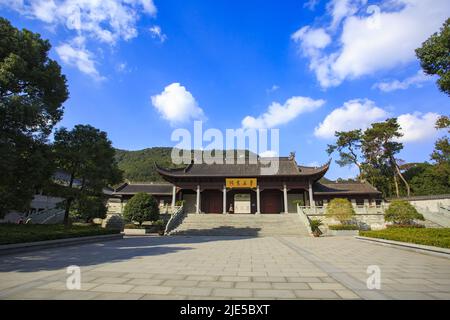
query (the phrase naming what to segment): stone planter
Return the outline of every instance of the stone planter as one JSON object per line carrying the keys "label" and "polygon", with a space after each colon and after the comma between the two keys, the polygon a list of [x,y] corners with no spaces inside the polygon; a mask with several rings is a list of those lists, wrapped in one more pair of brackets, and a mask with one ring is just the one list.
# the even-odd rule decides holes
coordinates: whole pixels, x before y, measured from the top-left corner
{"label": "stone planter", "polygon": [[104,228],[116,230],[122,230],[124,226],[124,223],[121,215],[119,214],[107,214],[106,218],[102,220],[102,227]]}
{"label": "stone planter", "polygon": [[327,235],[332,236],[358,236],[359,234],[359,230],[328,230]]}
{"label": "stone planter", "polygon": [[155,232],[151,232],[153,231],[149,229],[129,229],[125,228],[124,230],[124,234],[126,235],[133,236],[138,236],[147,235]]}

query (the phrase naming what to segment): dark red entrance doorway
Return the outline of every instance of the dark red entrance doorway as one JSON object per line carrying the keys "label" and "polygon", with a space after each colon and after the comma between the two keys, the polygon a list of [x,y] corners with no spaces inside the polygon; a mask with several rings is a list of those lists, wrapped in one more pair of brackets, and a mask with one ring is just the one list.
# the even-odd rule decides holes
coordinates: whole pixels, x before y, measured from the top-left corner
{"label": "dark red entrance doorway", "polygon": [[201,202],[202,212],[207,213],[223,213],[223,194],[221,191],[215,190],[206,190],[202,192],[202,197]]}
{"label": "dark red entrance doorway", "polygon": [[282,208],[281,202],[282,198],[282,194],[281,191],[277,190],[263,190],[261,193],[261,213],[280,213]]}

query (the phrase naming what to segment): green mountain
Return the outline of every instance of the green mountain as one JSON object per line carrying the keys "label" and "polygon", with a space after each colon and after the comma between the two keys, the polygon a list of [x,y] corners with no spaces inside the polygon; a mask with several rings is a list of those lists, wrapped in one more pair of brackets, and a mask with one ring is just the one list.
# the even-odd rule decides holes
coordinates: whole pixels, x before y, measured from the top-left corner
{"label": "green mountain", "polygon": [[[172,148],[168,147],[154,147],[135,151],[131,151],[116,149],[116,160],[120,169],[124,171],[124,179],[133,182],[141,182],[162,181],[161,176],[156,172],[155,163],[166,168],[173,168],[178,167],[172,163],[171,156]],[[249,151],[245,151],[248,158]],[[190,157],[193,158],[193,152]],[[179,167],[183,167],[186,165],[181,165]],[[222,151],[214,151],[217,152],[224,152]],[[213,155],[215,154],[213,150]]]}
{"label": "green mountain", "polygon": [[173,167],[171,159],[171,154],[172,148],[164,147],[156,147],[135,151],[131,151],[116,149],[116,160],[120,169],[124,171],[124,178],[132,182],[139,182],[162,181],[160,175],[156,172],[155,163],[164,167]]}

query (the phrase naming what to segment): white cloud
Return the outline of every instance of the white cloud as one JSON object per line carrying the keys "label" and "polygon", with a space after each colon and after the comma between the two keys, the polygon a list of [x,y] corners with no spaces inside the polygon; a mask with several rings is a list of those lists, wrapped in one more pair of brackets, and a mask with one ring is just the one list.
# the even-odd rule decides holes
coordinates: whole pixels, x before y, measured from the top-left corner
{"label": "white cloud", "polygon": [[401,127],[401,132],[403,133],[403,137],[398,140],[406,143],[411,142],[415,142],[429,140],[436,137],[439,134],[435,127],[436,122],[439,117],[439,114],[433,113],[429,113],[423,114],[419,112],[411,114],[410,113],[401,115],[398,118],[398,122]]}
{"label": "white cloud", "polygon": [[[388,70],[411,62],[416,60],[414,49],[419,47],[431,34],[438,31],[450,13],[450,1],[446,0],[384,0],[380,2],[380,6],[373,6],[365,7],[366,0],[341,0],[330,2],[328,13],[331,23],[313,27],[307,26],[302,28],[293,34],[293,40],[298,42],[303,53],[310,60],[309,67],[314,71],[321,86],[325,88],[338,85],[347,79],[353,79],[373,74],[381,70]],[[328,34],[338,46],[331,49],[326,45],[328,41],[317,41],[323,47],[311,45],[310,37],[305,37],[312,30],[325,30],[329,30]],[[303,36],[299,37],[298,33],[303,30]],[[332,4],[340,4],[339,8]],[[335,32],[330,35],[330,30]],[[343,28],[337,28],[340,24]],[[326,38],[322,35],[322,40]]]}
{"label": "white cloud", "polygon": [[280,88],[279,86],[274,84],[271,88],[270,88],[265,91],[269,94],[270,93],[272,93],[276,91]]}
{"label": "white cloud", "polygon": [[69,65],[77,67],[80,71],[88,75],[97,80],[102,80],[104,79],[99,73],[95,66],[95,61],[94,61],[92,53],[86,49],[83,45],[77,45],[76,41],[70,43],[65,43],[60,45],[56,47],[56,51],[59,56],[63,62]]}
{"label": "white cloud", "polygon": [[278,153],[276,151],[270,150],[266,150],[268,151],[261,152],[259,155],[260,157],[265,158],[271,158],[278,157]]}
{"label": "white cloud", "polygon": [[320,1],[321,0],[308,0],[304,5],[304,7],[309,9],[309,10],[313,11],[317,5]]}
{"label": "white cloud", "polygon": [[136,24],[142,15],[156,16],[157,9],[152,0],[0,0],[0,6],[13,10],[29,18],[44,22],[47,29],[55,30],[60,26],[69,31],[70,37],[57,47],[57,51],[63,62],[77,66],[82,72],[99,77],[92,59],[92,55],[85,46],[76,48],[73,43],[80,37],[87,40],[96,41],[110,45],[114,45],[120,40],[130,40],[138,35]]}
{"label": "white cloud", "polygon": [[349,16],[351,16],[358,12],[359,8],[367,3],[367,0],[333,0],[328,3],[327,8],[329,13],[332,17],[332,20],[330,28],[335,29],[340,23],[344,19]]}
{"label": "white cloud", "polygon": [[163,33],[160,26],[156,25],[153,25],[149,30],[151,34],[152,38],[158,38],[162,43],[166,41],[167,39],[167,35]]}
{"label": "white cloud", "polygon": [[318,29],[314,29],[308,26],[307,26],[300,29],[294,33],[291,37],[295,42],[300,43],[303,50],[310,54],[312,50],[318,49],[322,49],[328,46],[331,42],[331,38],[324,29],[320,28]]}
{"label": "white cloud", "polygon": [[168,120],[173,126],[174,124],[187,122],[192,119],[204,119],[204,113],[191,93],[178,83],[173,83],[165,87],[164,91],[157,95],[152,96],[151,99],[153,105],[158,111],[164,119]]}
{"label": "white cloud", "polygon": [[267,112],[255,118],[251,116],[246,116],[242,121],[242,128],[253,128],[257,129],[264,128],[272,128],[276,126],[288,123],[303,113],[313,111],[322,106],[326,102],[323,100],[314,100],[308,97],[303,97],[297,96],[289,99],[282,105],[277,102],[273,102],[268,108]]}
{"label": "white cloud", "polygon": [[[336,131],[347,131],[359,129],[363,130],[369,127],[373,123],[383,121],[392,116],[385,110],[376,106],[374,102],[367,99],[361,100],[353,100],[346,102],[343,106],[332,111],[315,129],[314,136],[326,139],[333,138]],[[438,133],[435,128],[435,124],[440,115],[433,113],[429,113],[423,114],[419,112],[402,114],[397,117],[400,128],[400,132],[404,135],[398,141],[405,143],[419,142],[432,139],[436,137]]]}
{"label": "white cloud", "polygon": [[333,138],[336,131],[348,131],[358,129],[365,129],[375,122],[379,121],[383,121],[390,115],[386,111],[376,106],[373,101],[366,99],[360,100],[351,100],[347,102],[341,107],[334,110],[329,114],[326,117],[322,123],[321,123],[315,128],[314,135],[321,138]]}
{"label": "white cloud", "polygon": [[314,161],[305,165],[308,167],[319,167],[321,166],[318,161]]}
{"label": "white cloud", "polygon": [[402,81],[396,80],[388,82],[381,82],[377,83],[372,87],[378,89],[384,92],[390,92],[398,90],[405,90],[412,86],[421,88],[423,83],[434,80],[433,78],[424,74],[421,70],[416,75],[407,78]]}
{"label": "white cloud", "polygon": [[113,44],[120,39],[128,40],[137,36],[136,24],[141,12],[148,15],[152,16],[156,15],[157,10],[152,0],[46,0],[36,0],[14,1],[15,5],[11,5],[11,0],[0,0],[0,5],[7,6],[12,9],[31,18],[39,20],[51,24],[59,24],[70,30],[74,31],[79,35],[90,37],[105,43]]}
{"label": "white cloud", "polygon": [[55,21],[55,16],[54,14],[58,8],[53,0],[37,0],[33,2],[32,2],[30,6],[30,9],[35,18],[36,18],[47,23],[51,23]]}

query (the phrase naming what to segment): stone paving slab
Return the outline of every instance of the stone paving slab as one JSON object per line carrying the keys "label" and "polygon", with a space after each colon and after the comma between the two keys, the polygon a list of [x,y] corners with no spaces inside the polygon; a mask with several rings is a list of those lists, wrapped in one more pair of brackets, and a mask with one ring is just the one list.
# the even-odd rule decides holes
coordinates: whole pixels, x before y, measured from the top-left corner
{"label": "stone paving slab", "polygon": [[[450,299],[450,260],[395,248],[382,246],[356,240],[351,237],[321,238],[281,237],[177,237],[135,237],[98,244],[85,244],[63,248],[55,248],[0,257],[0,299],[172,299],[257,299]],[[70,290],[66,289],[67,269],[70,264],[81,267],[81,290]],[[381,269],[381,290],[368,290],[366,283],[368,277],[367,266],[376,265]]]}

